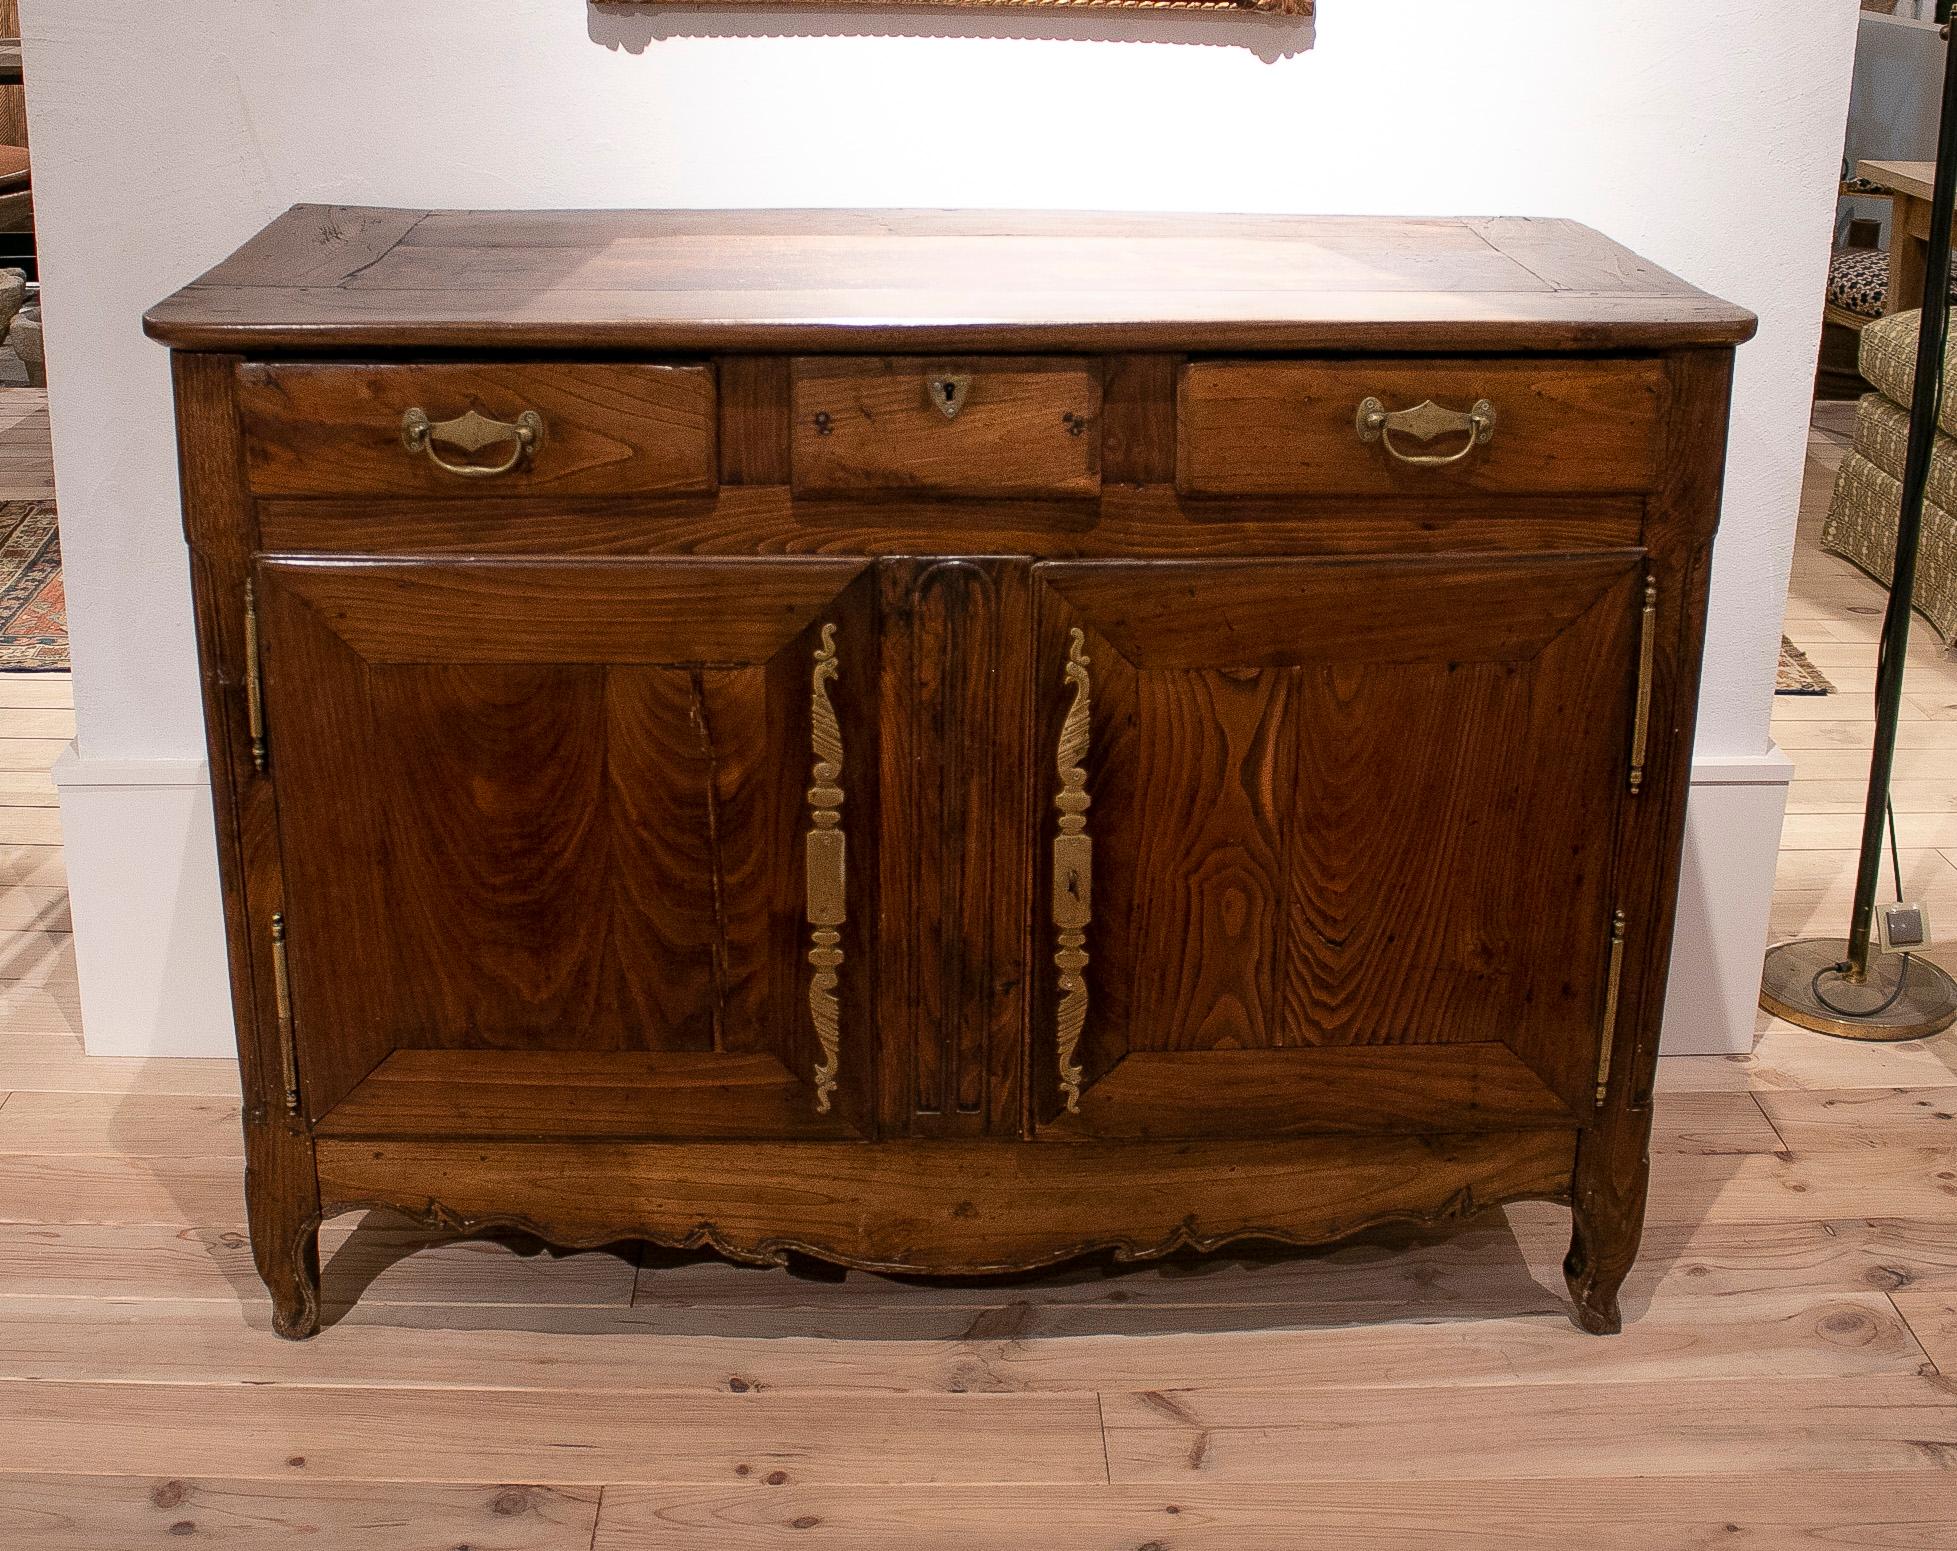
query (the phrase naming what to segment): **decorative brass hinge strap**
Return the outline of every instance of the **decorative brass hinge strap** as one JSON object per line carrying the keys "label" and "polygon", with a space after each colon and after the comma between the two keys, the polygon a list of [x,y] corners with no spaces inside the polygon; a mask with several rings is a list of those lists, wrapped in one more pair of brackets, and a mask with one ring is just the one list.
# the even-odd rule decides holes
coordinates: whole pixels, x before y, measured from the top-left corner
{"label": "decorative brass hinge strap", "polygon": [[1089,748],[1091,705],[1090,659],[1084,650],[1084,631],[1073,628],[1063,682],[1075,690],[1057,744],[1057,766],[1062,787],[1054,801],[1061,815],[1053,849],[1052,915],[1057,934],[1060,1002],[1056,1020],[1058,1077],[1068,1113],[1078,1113],[1083,1073],[1075,1058],[1088,1010],[1086,931],[1091,921],[1092,839],[1086,832],[1086,812],[1090,804],[1084,764]]}
{"label": "decorative brass hinge strap", "polygon": [[277,1028],[282,1066],[285,1108],[288,1114],[297,1115],[300,1109],[297,1067],[297,1057],[286,943],[286,927],[283,915],[275,912],[271,919],[271,937]]}
{"label": "decorative brass hinge strap", "polygon": [[248,725],[253,765],[261,773],[267,769],[267,754],[257,612],[254,582],[248,577],[245,584],[245,665]]}
{"label": "decorative brass hinge strap", "polygon": [[840,672],[835,644],[837,626],[825,622],[814,658],[811,708],[812,784],[807,794],[812,824],[805,841],[807,920],[813,930],[808,960],[814,970],[809,989],[810,1012],[823,1056],[814,1073],[817,1112],[829,1113],[840,1065],[840,1005],[835,993],[842,958],[840,928],[846,921],[846,839],[840,827],[840,807],[845,797],[840,782],[844,761],[840,724],[829,696],[828,684]]}
{"label": "decorative brass hinge strap", "polygon": [[1607,971],[1605,1003],[1602,1021],[1595,1093],[1596,1102],[1601,1105],[1606,1097],[1611,1069],[1620,995],[1623,957],[1627,924],[1625,913],[1618,909],[1613,916]]}
{"label": "decorative brass hinge strap", "polygon": [[1656,643],[1658,586],[1655,578],[1646,577],[1641,617],[1639,663],[1629,777],[1629,791],[1634,794],[1640,792],[1644,778],[1648,744]]}

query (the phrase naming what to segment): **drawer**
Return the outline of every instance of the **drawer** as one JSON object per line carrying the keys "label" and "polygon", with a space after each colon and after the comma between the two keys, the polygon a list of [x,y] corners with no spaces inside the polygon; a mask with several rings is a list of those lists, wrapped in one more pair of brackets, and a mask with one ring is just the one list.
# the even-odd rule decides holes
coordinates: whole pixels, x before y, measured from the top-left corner
{"label": "drawer", "polygon": [[792,484],[801,494],[859,494],[898,490],[974,496],[1093,496],[1100,488],[1101,375],[1098,359],[1009,357],[1005,358],[802,358],[792,366]]}
{"label": "drawer", "polygon": [[[1527,494],[1639,492],[1653,488],[1659,471],[1665,372],[1661,362],[1643,359],[1395,359],[1261,362],[1210,360],[1184,366],[1178,384],[1177,484],[1183,494],[1221,496],[1475,492]],[[1360,430],[1360,410],[1370,400],[1394,419]],[[1487,406],[1479,423],[1469,423],[1479,404]],[[1412,417],[1403,414],[1429,404],[1438,407]]]}
{"label": "drawer", "polygon": [[521,494],[564,496],[711,492],[717,485],[715,380],[708,366],[540,363],[477,364],[249,364],[242,369],[240,395],[250,484],[255,493],[267,496]]}

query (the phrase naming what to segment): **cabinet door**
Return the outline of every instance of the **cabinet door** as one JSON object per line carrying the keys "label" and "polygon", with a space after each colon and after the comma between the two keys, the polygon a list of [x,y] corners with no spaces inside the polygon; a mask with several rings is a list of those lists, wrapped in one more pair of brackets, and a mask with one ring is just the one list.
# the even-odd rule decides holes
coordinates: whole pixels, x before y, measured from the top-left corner
{"label": "cabinet door", "polygon": [[1608,997],[1614,923],[1612,860],[1634,738],[1644,586],[1640,552],[1529,557],[1046,564],[1036,568],[1050,901],[1032,1065],[1036,1122],[1048,1135],[1277,1136],[1329,1130],[1432,1131],[1566,1125],[1590,1103]]}
{"label": "cabinet door", "polygon": [[328,1133],[735,1137],[859,1134],[871,1112],[869,963],[857,933],[870,916],[869,816],[875,811],[875,587],[860,561],[417,561],[271,558],[255,574],[270,772],[275,785],[285,896],[282,923],[303,1107]]}

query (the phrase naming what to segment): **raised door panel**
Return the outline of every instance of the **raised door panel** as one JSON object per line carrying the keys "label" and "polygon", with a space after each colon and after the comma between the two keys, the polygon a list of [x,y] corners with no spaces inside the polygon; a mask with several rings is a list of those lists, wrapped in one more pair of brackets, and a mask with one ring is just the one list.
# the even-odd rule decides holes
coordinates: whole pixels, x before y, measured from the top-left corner
{"label": "raised door panel", "polygon": [[1051,750],[1045,828],[1053,885],[1033,1048],[1035,1114],[1049,1135],[1153,1136],[1566,1125],[1589,1103],[1607,998],[1613,917],[1612,846],[1628,780],[1638,686],[1643,556],[1624,552],[1518,558],[1047,564],[1037,568],[1042,746]]}
{"label": "raised door panel", "polygon": [[872,1091],[868,958],[859,940],[872,905],[877,623],[873,580],[856,561],[456,562],[270,559],[256,573],[270,767],[277,795],[293,1017],[306,1112],[347,1135],[440,1128],[444,1087],[455,1095],[446,1123],[491,1133],[584,1131],[609,1114],[603,1134],[654,1136],[850,1134],[867,1128]]}

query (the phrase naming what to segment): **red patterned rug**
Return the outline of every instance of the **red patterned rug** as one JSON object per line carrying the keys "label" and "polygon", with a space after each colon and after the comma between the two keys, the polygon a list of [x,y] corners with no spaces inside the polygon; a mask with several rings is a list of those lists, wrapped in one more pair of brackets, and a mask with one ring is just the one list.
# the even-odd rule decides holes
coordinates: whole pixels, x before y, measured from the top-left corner
{"label": "red patterned rug", "polygon": [[51,501],[14,501],[0,503],[0,671],[59,671],[70,667],[64,592],[55,506]]}

